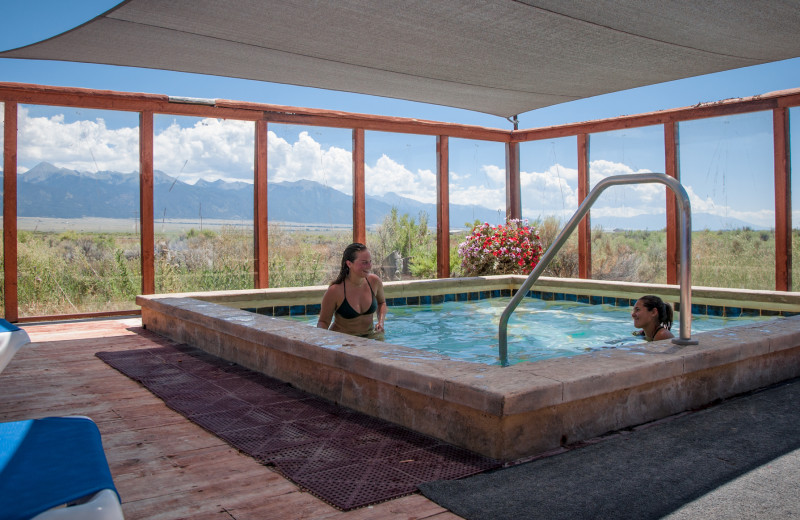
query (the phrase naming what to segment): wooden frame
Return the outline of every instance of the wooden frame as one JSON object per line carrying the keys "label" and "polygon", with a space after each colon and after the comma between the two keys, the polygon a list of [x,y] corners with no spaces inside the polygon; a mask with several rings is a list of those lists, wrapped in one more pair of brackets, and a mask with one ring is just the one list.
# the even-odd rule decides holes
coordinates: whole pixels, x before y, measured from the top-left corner
{"label": "wooden frame", "polygon": [[4,190],[3,209],[4,282],[4,299],[5,319],[10,322],[16,322],[18,318],[17,225],[17,144],[18,122],[18,106],[16,102],[4,102],[4,153],[3,186]]}
{"label": "wooden frame", "polygon": [[[676,197],[672,191],[665,188],[666,194],[666,246],[667,250],[666,269],[666,279],[668,284],[678,284],[679,270],[679,216]],[[664,123],[665,157],[665,173],[680,182],[679,135],[679,128],[677,122]]]}
{"label": "wooden frame", "polygon": [[[643,114],[543,128],[511,131],[459,124],[222,100],[198,100],[194,102],[161,95],[139,94],[0,82],[0,102],[4,103],[4,190],[3,223],[5,318],[11,322],[62,318],[66,316],[19,317],[17,286],[17,117],[19,103],[137,112],[140,116],[140,213],[141,225],[142,293],[149,294],[155,292],[153,211],[153,119],[155,114],[164,114],[254,121],[256,135],[254,177],[255,246],[254,285],[259,288],[268,287],[267,144],[266,139],[269,122],[353,129],[353,239],[362,242],[366,240],[364,171],[364,130],[437,136],[437,276],[449,277],[449,137],[506,143],[507,217],[521,218],[519,142],[574,136],[578,137],[579,199],[585,198],[589,185],[589,142],[591,133],[654,125],[664,125],[666,173],[680,179],[678,122],[759,111],[772,111],[775,148],[776,290],[788,291],[791,287],[791,183],[789,107],[800,106],[800,89],[776,92],[765,95]],[[677,217],[672,199],[667,195],[668,256],[667,261],[668,284],[677,280]],[[591,278],[591,236],[589,215],[579,227],[579,277]],[[74,314],[67,317],[113,316],[120,312]]]}
{"label": "wooden frame", "polygon": [[780,107],[773,110],[774,161],[775,175],[775,274],[776,291],[789,291],[792,284],[792,251],[791,196],[791,175],[789,115],[787,107]]}
{"label": "wooden frame", "polygon": [[365,197],[365,134],[364,129],[353,129],[353,148],[352,152],[353,172],[352,184],[353,192],[353,241],[364,244],[366,241],[366,220]]}
{"label": "wooden frame", "polygon": [[449,230],[450,226],[449,213],[449,136],[437,136],[436,145],[437,167],[437,177],[436,188],[437,196],[436,211],[437,233],[437,278],[450,278],[450,243]]}
{"label": "wooden frame", "polygon": [[254,179],[254,250],[255,254],[254,263],[255,288],[269,288],[268,240],[268,180],[267,173],[268,145],[267,141],[268,135],[268,124],[264,119],[255,122]]}
{"label": "wooden frame", "polygon": [[[592,269],[591,260],[591,211],[589,211],[581,221],[578,226],[578,278],[587,279],[591,278]],[[589,193],[590,189],[590,136],[587,134],[578,134],[577,138],[578,176],[578,201],[579,205],[585,200]]]}
{"label": "wooden frame", "polygon": [[154,112],[145,111],[140,114],[140,209],[142,294],[155,294],[155,280],[154,263],[155,259],[154,216],[153,187],[154,189],[153,154],[154,124]]}

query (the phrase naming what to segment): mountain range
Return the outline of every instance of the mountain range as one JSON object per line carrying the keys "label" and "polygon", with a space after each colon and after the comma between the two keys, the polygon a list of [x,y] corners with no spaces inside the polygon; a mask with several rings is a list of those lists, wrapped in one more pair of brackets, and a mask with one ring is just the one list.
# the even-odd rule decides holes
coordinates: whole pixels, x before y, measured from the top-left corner
{"label": "mountain range", "polygon": [[[139,174],[107,171],[85,172],[60,168],[43,161],[18,177],[18,217],[78,218],[89,217],[112,218],[137,218],[139,211]],[[153,193],[155,219],[196,219],[253,220],[253,185],[244,182],[208,181],[201,180],[192,185],[159,171],[155,171]],[[268,194],[269,220],[309,224],[350,224],[352,220],[352,196],[313,181],[270,182]],[[379,197],[366,196],[366,225],[379,225],[394,206],[400,215],[406,214],[416,219],[421,211],[427,213],[429,225],[435,225],[435,205],[423,203],[391,193]],[[450,219],[454,227],[462,227],[466,222],[497,220],[497,212],[486,207],[450,204]]]}
{"label": "mountain range", "polygon": [[[43,162],[18,177],[18,217],[44,217],[69,219],[89,217],[136,219],[139,212],[138,174],[107,171],[83,172],[62,168]],[[154,171],[154,219],[196,219],[253,220],[253,185],[243,182],[207,181],[201,180],[193,185],[159,171]],[[352,220],[352,197],[346,194],[313,181],[297,181],[270,183],[268,194],[269,220],[306,224],[350,224]],[[366,196],[366,222],[368,226],[380,224],[394,206],[400,215],[407,214],[416,219],[421,212],[427,213],[429,226],[435,225],[435,205],[423,203],[391,193],[381,196]],[[592,217],[592,225],[610,229],[664,229],[664,215],[648,215],[630,218],[616,217]],[[499,220],[497,211],[482,206],[450,204],[450,227],[459,228],[476,220],[495,222]],[[707,214],[692,214],[693,229],[711,229],[762,228],[740,220]]]}

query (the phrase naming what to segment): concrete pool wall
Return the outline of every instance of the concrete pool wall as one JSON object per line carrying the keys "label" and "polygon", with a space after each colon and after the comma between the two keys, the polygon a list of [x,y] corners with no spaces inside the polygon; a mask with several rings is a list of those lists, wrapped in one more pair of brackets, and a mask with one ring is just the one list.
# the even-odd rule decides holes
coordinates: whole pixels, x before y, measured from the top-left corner
{"label": "concrete pool wall", "polygon": [[[800,312],[800,293],[692,288],[692,307],[726,313],[786,314],[778,319],[693,335],[700,344],[682,347],[666,341],[502,367],[457,361],[414,349],[318,329],[279,318],[241,310],[245,308],[297,309],[317,305],[326,287],[318,287],[138,296],[144,326],[149,330],[284,381],[323,398],[501,460],[515,460],[623,428],[637,425],[800,375],[800,316],[790,316]],[[386,300],[451,295],[483,296],[514,291],[525,278],[517,276],[486,277],[385,283]],[[541,278],[532,290],[555,297],[635,299],[643,294],[657,294],[675,303],[679,296],[678,286],[653,285],[585,280]]]}

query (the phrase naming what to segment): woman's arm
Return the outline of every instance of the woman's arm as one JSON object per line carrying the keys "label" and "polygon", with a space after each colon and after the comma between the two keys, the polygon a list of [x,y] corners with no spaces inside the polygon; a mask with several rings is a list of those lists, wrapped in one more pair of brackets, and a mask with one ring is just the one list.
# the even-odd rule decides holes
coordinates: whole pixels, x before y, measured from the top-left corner
{"label": "woman's arm", "polygon": [[318,319],[317,326],[318,328],[329,329],[336,307],[336,290],[335,286],[329,286],[322,298],[320,312]]}
{"label": "woman's arm", "polygon": [[375,326],[375,332],[384,332],[385,319],[388,308],[385,300],[383,284],[381,280],[378,276],[373,274],[371,276],[372,280],[376,287],[375,291],[376,299],[378,304],[377,313],[377,322]]}

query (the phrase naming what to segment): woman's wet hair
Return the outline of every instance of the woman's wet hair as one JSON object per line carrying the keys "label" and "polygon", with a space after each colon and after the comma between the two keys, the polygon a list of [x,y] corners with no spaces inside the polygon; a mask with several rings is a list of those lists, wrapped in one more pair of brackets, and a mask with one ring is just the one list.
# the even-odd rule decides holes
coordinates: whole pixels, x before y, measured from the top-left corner
{"label": "woman's wet hair", "polygon": [[673,323],[673,310],[670,304],[663,301],[660,297],[653,295],[646,295],[639,298],[639,301],[650,311],[657,308],[658,314],[658,319],[659,323],[669,330],[670,330]]}
{"label": "woman's wet hair", "polygon": [[349,268],[346,263],[347,261],[354,262],[358,253],[367,250],[366,244],[358,243],[352,243],[345,248],[342,257],[340,271],[336,279],[330,284],[333,285],[342,283],[349,273]]}

